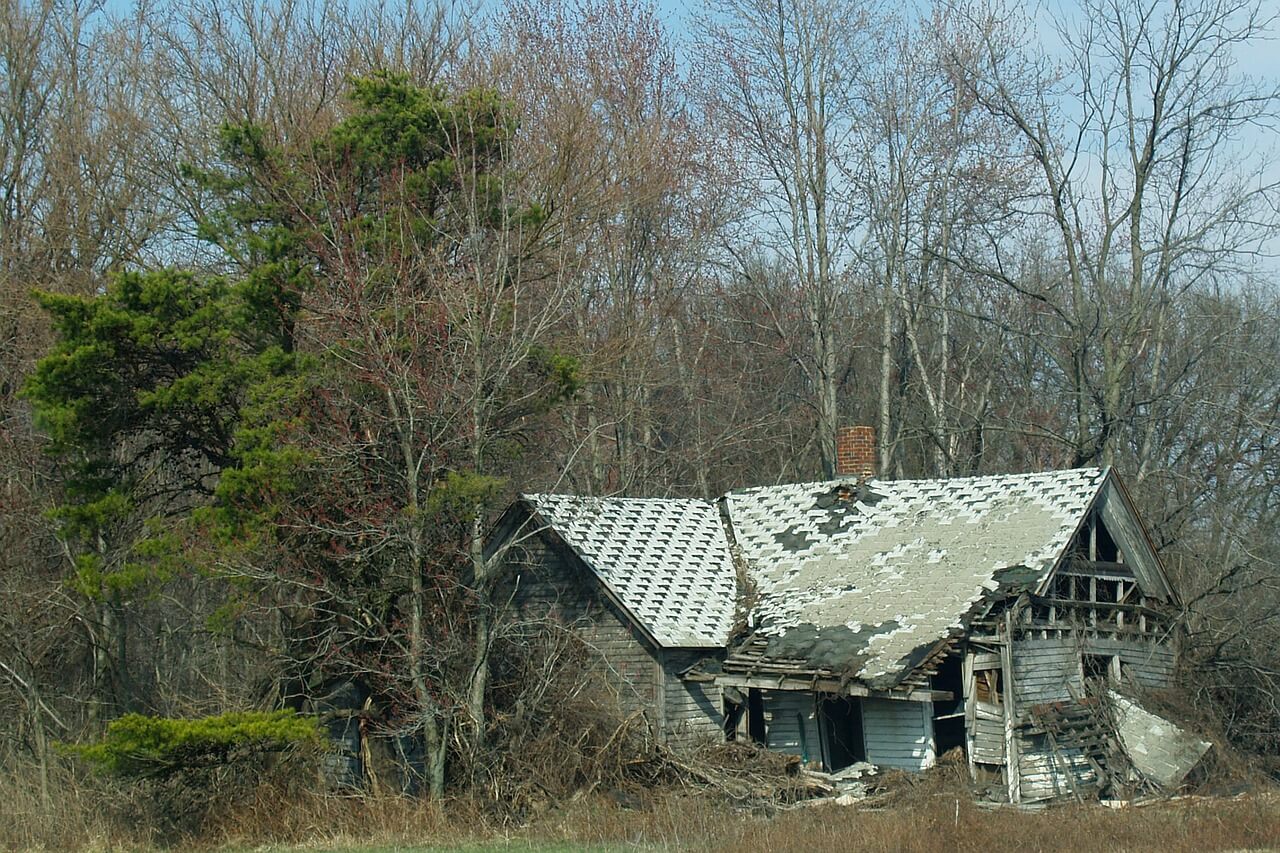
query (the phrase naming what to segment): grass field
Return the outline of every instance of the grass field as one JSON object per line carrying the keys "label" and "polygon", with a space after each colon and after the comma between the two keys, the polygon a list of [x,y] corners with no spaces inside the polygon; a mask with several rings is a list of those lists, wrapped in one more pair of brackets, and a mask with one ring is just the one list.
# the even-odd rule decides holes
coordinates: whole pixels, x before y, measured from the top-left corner
{"label": "grass field", "polygon": [[868,801],[843,807],[831,801],[783,806],[736,807],[728,796],[679,785],[655,788],[631,784],[625,790],[601,789],[557,803],[530,801],[517,813],[511,804],[468,798],[433,802],[391,796],[344,797],[267,787],[225,809],[214,810],[185,838],[169,836],[144,815],[155,814],[152,796],[109,791],[63,782],[50,809],[44,809],[29,776],[0,775],[0,850],[175,851],[218,851],[226,853],[403,853],[426,851],[560,853],[564,851],[704,851],[825,853],[829,851],[903,851],[907,853],[998,853],[1018,851],[1153,851],[1173,853],[1225,850],[1280,850],[1280,794],[1256,776],[1248,793],[1232,797],[1189,797],[1115,809],[1095,803],[1057,805],[1037,811],[978,805],[963,768],[941,768],[920,776],[904,775]]}
{"label": "grass field", "polygon": [[642,810],[623,809],[608,801],[587,802],[505,835],[436,825],[434,839],[407,830],[397,838],[321,837],[300,845],[230,846],[236,850],[365,853],[532,851],[539,853],[567,851],[679,850],[706,851],[932,851],[1130,851],[1280,850],[1280,796],[1258,794],[1232,799],[1190,799],[1117,810],[1094,804],[1059,806],[1034,813],[1010,808],[989,810],[957,797],[935,794],[924,800],[876,811],[831,805],[787,810],[770,815],[730,814],[695,796],[666,798]]}

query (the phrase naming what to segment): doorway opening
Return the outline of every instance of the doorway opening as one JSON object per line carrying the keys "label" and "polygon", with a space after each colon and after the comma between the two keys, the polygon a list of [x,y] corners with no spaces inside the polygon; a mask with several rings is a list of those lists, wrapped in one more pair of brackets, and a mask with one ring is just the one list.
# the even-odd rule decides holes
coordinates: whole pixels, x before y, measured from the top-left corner
{"label": "doorway opening", "polygon": [[823,750],[829,772],[835,772],[852,764],[866,760],[861,701],[857,698],[845,696],[824,696],[819,701],[819,712],[823,737]]}
{"label": "doorway opening", "polygon": [[733,741],[737,740],[753,742],[767,747],[767,736],[762,695],[759,689],[749,688],[744,692],[736,688],[726,688],[725,693],[725,704],[723,722],[726,740]]}
{"label": "doorway opening", "polygon": [[951,692],[953,699],[934,701],[934,732],[936,753],[939,757],[955,747],[965,748],[965,716],[962,659],[960,654],[951,654],[943,660],[937,672],[931,679],[931,685],[935,690]]}

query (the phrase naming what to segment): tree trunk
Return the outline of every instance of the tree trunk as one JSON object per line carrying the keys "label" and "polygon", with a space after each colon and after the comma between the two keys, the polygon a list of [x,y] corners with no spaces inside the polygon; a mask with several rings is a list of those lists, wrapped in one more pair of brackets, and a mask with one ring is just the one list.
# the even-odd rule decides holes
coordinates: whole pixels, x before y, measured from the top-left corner
{"label": "tree trunk", "polygon": [[[410,602],[409,637],[409,668],[412,688],[425,734],[425,751],[427,756],[429,793],[434,800],[444,796],[444,773],[447,750],[439,722],[440,707],[431,692],[426,669],[424,553],[425,549],[419,498],[419,471],[411,433],[406,429],[401,432],[400,439],[405,475],[405,507],[408,518]],[[388,395],[392,413],[399,414],[393,398]]]}
{"label": "tree trunk", "polygon": [[474,754],[478,755],[485,745],[487,720],[485,706],[489,668],[489,654],[492,627],[491,623],[488,566],[483,553],[483,519],[478,506],[471,524],[470,556],[474,579],[474,588],[477,599],[474,620],[473,643],[473,664],[467,699],[468,716],[473,729],[471,746]]}

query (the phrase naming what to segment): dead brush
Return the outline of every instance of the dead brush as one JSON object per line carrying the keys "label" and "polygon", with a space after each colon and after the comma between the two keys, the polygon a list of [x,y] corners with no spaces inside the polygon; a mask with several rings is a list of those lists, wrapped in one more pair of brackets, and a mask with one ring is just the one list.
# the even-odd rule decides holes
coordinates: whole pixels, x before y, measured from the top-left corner
{"label": "dead brush", "polygon": [[974,796],[974,785],[970,778],[967,761],[962,750],[957,748],[944,753],[932,767],[922,772],[914,773],[898,770],[884,770],[877,779],[871,795],[864,804],[864,808],[892,807],[896,808],[931,803],[938,798],[958,798],[970,803]]}
{"label": "dead brush", "polygon": [[715,742],[676,748],[661,741],[643,713],[622,714],[611,698],[575,687],[536,715],[501,717],[492,755],[482,767],[482,782],[473,792],[492,803],[493,817],[504,825],[522,825],[548,811],[599,793],[626,807],[643,807],[659,792],[692,792],[711,797],[731,808],[765,808],[803,798],[805,785],[799,777],[799,759],[749,745]]}
{"label": "dead brush", "polygon": [[151,846],[158,839],[154,828],[136,818],[143,808],[134,792],[79,771],[64,760],[54,759],[49,766],[49,802],[43,802],[38,785],[34,784],[37,769],[33,761],[10,755],[0,768],[0,849],[13,850],[132,850]]}
{"label": "dead brush", "polygon": [[1164,690],[1140,690],[1141,703],[1150,710],[1213,744],[1183,785],[1191,793],[1207,795],[1233,795],[1247,790],[1271,788],[1280,777],[1280,757],[1246,753],[1231,743],[1223,717],[1223,708],[1212,702],[1197,701],[1189,691],[1177,688]]}
{"label": "dead brush", "polygon": [[472,793],[492,803],[492,819],[503,825],[523,825],[544,812],[600,793],[623,806],[642,806],[659,793],[694,792],[736,809],[770,808],[806,797],[806,787],[799,774],[799,758],[761,749],[754,744],[711,742],[682,746],[670,746],[658,737],[653,721],[643,712],[624,713],[614,680],[607,676],[583,678],[584,673],[609,673],[608,662],[575,632],[547,623],[537,623],[494,653],[493,725],[489,735],[490,752],[474,759]]}
{"label": "dead brush", "polygon": [[693,784],[722,799],[737,809],[751,811],[769,811],[777,806],[793,803],[810,796],[810,786],[803,776],[800,757],[765,749],[753,743],[731,742],[711,742],[672,752],[669,759],[679,770],[686,784]]}

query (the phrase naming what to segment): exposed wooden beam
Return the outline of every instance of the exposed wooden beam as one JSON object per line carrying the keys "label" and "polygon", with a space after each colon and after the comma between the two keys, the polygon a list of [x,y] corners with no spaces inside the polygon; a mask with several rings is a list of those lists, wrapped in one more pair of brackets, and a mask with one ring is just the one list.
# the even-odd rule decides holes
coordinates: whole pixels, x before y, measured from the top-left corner
{"label": "exposed wooden beam", "polygon": [[901,692],[873,690],[859,683],[845,683],[837,680],[817,678],[805,679],[786,676],[773,676],[761,674],[747,675],[725,674],[716,677],[715,682],[722,686],[742,687],[772,690],[785,690],[824,693],[840,695],[923,702],[936,701],[949,701],[955,698],[953,692],[928,689],[915,689]]}

